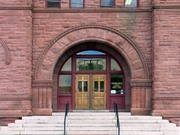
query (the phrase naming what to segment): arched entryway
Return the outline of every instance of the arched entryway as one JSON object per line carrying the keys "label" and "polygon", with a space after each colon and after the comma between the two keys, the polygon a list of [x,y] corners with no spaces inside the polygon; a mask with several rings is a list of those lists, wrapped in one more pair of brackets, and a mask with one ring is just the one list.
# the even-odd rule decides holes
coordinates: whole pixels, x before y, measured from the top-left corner
{"label": "arched entryway", "polygon": [[[128,96],[125,95],[125,109],[130,110],[132,114],[149,114],[151,111],[151,81],[150,74],[147,63],[145,57],[137,43],[132,40],[126,35],[122,33],[117,30],[104,26],[93,26],[81,26],[70,29],[62,33],[52,40],[44,49],[39,56],[35,66],[33,79],[32,86],[32,110],[34,114],[39,115],[51,115],[53,111],[58,111],[57,104],[57,91],[59,70],[60,70],[62,65],[73,55],[78,52],[85,50],[98,50],[106,53],[110,56],[114,58],[121,66],[124,72],[125,80],[126,91]],[[95,43],[92,45],[87,45],[90,43]],[[70,98],[74,101],[76,99]]]}
{"label": "arched entryway", "polygon": [[66,51],[58,61],[55,69],[54,80],[58,80],[53,84],[55,85],[57,84],[57,92],[55,89],[53,92],[53,109],[56,111],[61,111],[65,109],[65,105],[68,101],[70,103],[70,107],[73,111],[73,109],[92,109],[99,110],[104,109],[113,110],[113,104],[115,101],[118,105],[118,108],[122,111],[130,111],[131,96],[130,91],[130,72],[127,64],[125,60],[120,53],[119,53],[114,49],[110,47],[107,43],[103,43],[92,41],[87,41],[78,44]]}

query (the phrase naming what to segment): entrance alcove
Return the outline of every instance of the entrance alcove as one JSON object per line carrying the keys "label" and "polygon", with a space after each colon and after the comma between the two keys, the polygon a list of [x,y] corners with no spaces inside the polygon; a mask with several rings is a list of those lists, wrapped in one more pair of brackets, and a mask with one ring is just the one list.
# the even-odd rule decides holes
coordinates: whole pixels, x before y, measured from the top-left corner
{"label": "entrance alcove", "polygon": [[[62,74],[61,69],[64,64],[70,57],[75,58],[77,53],[87,50],[93,50],[102,52],[107,54],[107,62],[109,62],[111,56],[116,62],[121,67],[124,79],[123,82],[124,87],[123,88],[124,103],[119,102],[119,108],[123,111],[131,111],[131,114],[138,115],[146,115],[150,114],[151,110],[151,80],[149,71],[148,64],[145,57],[140,48],[138,44],[126,35],[122,33],[117,30],[104,26],[89,26],[81,26],[70,29],[62,33],[52,40],[42,51],[37,62],[34,72],[34,78],[32,84],[33,88],[32,93],[32,110],[35,115],[51,115],[53,111],[63,111],[66,102],[69,101],[70,105],[71,110],[78,109],[76,106],[75,89],[77,88],[76,77],[77,72],[75,70],[71,72],[73,77],[72,80],[72,91],[71,98],[65,98],[65,100],[61,100],[62,98],[58,98],[57,92],[59,89],[59,75]],[[111,110],[113,101],[115,98],[110,98],[110,78],[108,78],[111,71],[108,69],[102,74],[99,72],[95,72],[103,78],[102,76],[106,74],[104,82],[106,82],[106,92],[109,91],[109,97],[107,93],[105,109]],[[91,73],[90,79],[92,79],[94,74]],[[110,68],[110,63],[106,66]],[[93,81],[90,81],[92,85],[93,85]],[[87,75],[85,72],[83,75]]]}
{"label": "entrance alcove", "polygon": [[[95,41],[87,41],[75,45],[66,51],[59,59],[55,67],[53,78],[54,82],[53,87],[53,111],[64,111],[66,102],[70,102],[70,109],[74,110],[75,109],[92,109],[99,110],[104,109],[113,110],[113,105],[114,101],[118,103],[118,106],[121,111],[130,111],[131,106],[131,102],[130,79],[130,71],[128,65],[122,55],[113,48],[108,45],[107,43],[103,43]],[[88,70],[75,71],[77,70],[72,68],[75,67],[77,58],[82,59],[84,56],[87,60],[91,58],[91,62],[96,59],[105,59],[105,69],[101,71],[100,69],[94,70]],[[59,95],[60,83],[63,81],[60,81],[59,77],[64,75],[71,76],[71,89],[69,93],[62,92]],[[82,100],[80,96],[78,99],[77,95],[76,87],[78,82],[85,82],[88,84],[89,90],[82,93],[87,95]],[[112,88],[112,83],[123,83],[117,85],[121,85],[121,93],[115,92],[114,94]],[[95,87],[102,84],[105,86],[100,86],[104,88],[103,92],[99,91],[99,97],[93,98],[98,92],[92,92]],[[94,54],[78,55],[78,53],[83,51],[87,51],[89,50],[98,52],[103,54]],[[73,70],[69,71],[62,71],[62,68],[69,59],[71,57],[71,63],[70,68],[66,66],[66,68]],[[119,71],[111,71],[110,69],[112,65],[110,62],[112,61],[120,67]],[[122,77],[122,82],[112,82],[112,76],[117,76]],[[101,80],[92,81],[93,78],[99,78],[106,78]],[[83,108],[82,105],[77,106],[78,102],[84,102]],[[77,82],[77,77],[82,78]],[[83,77],[86,80],[82,81]],[[100,104],[96,106],[97,102]]]}

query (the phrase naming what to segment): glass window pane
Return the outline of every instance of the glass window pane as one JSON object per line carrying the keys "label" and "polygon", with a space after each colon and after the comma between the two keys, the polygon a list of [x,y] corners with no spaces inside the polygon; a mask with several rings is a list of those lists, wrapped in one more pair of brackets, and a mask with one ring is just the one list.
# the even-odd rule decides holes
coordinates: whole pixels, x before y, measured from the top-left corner
{"label": "glass window pane", "polygon": [[84,0],[71,0],[71,7],[83,7],[83,3],[84,5],[83,1]]}
{"label": "glass window pane", "polygon": [[60,1],[58,0],[48,0],[47,3],[47,7],[49,8],[60,7]]}
{"label": "glass window pane", "polygon": [[93,50],[88,50],[84,51],[77,53],[77,55],[107,55],[104,53],[99,51]]}
{"label": "glass window pane", "polygon": [[97,92],[98,92],[98,81],[94,81],[94,91]]}
{"label": "glass window pane", "polygon": [[101,6],[104,7],[114,7],[114,0],[101,0]]}
{"label": "glass window pane", "polygon": [[111,94],[123,94],[124,93],[123,90],[123,79],[122,75],[111,75]]}
{"label": "glass window pane", "polygon": [[91,70],[92,72],[92,70],[96,71],[94,70],[98,71],[102,71],[106,70],[106,59],[104,58],[79,58],[77,59],[76,60],[76,70],[79,71],[87,71]]}
{"label": "glass window pane", "polygon": [[112,58],[111,59],[111,71],[121,71],[121,69],[117,62]]}
{"label": "glass window pane", "polygon": [[125,3],[125,7],[137,7],[137,0],[126,0]]}
{"label": "glass window pane", "polygon": [[72,61],[70,57],[65,63],[62,68],[62,71],[71,71],[72,65],[72,63],[71,65]]}
{"label": "glass window pane", "polygon": [[82,92],[82,81],[78,81],[78,92]]}
{"label": "glass window pane", "polygon": [[104,81],[100,81],[100,92],[104,92]]}
{"label": "glass window pane", "polygon": [[59,93],[62,94],[67,94],[71,93],[71,75],[60,75],[59,78]]}
{"label": "glass window pane", "polygon": [[88,92],[88,82],[86,81],[84,81],[84,92]]}

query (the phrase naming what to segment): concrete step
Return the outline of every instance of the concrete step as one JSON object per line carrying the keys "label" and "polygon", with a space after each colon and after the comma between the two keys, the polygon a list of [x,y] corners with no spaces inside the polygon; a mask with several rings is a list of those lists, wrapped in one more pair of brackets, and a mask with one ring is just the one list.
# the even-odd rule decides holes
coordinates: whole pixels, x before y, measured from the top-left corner
{"label": "concrete step", "polygon": [[[89,111],[81,112],[83,111],[74,111],[76,112],[71,112],[68,114],[67,121],[67,135],[117,135],[116,118],[114,113],[106,111],[97,112]],[[15,123],[11,123],[7,126],[3,127],[0,127],[0,135],[59,135],[63,135],[64,129],[64,113],[53,113],[52,116],[27,116],[22,118],[22,120],[16,120]],[[170,124],[168,120],[163,120],[162,117],[142,116],[130,116],[130,113],[119,113],[121,133],[121,135],[180,135],[179,133],[179,129],[177,128],[175,124]]]}
{"label": "concrete step", "polygon": [[107,130],[101,131],[94,130],[96,131],[84,131],[74,130],[72,131],[67,131],[67,135],[117,135],[117,131],[112,131],[110,130],[111,131]]}

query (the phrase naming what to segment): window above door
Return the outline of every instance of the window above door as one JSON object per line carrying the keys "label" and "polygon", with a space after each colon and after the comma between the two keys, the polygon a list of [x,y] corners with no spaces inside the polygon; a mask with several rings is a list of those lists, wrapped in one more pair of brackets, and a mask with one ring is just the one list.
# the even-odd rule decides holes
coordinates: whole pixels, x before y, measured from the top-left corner
{"label": "window above door", "polygon": [[89,71],[87,72],[94,71],[98,71],[106,72],[104,71],[117,72],[122,72],[122,70],[119,63],[113,58],[104,52],[99,51],[95,50],[86,50],[77,53],[65,61],[63,65],[62,64],[61,72],[70,72],[75,71],[73,72]]}

